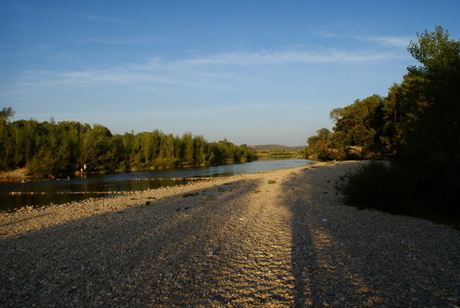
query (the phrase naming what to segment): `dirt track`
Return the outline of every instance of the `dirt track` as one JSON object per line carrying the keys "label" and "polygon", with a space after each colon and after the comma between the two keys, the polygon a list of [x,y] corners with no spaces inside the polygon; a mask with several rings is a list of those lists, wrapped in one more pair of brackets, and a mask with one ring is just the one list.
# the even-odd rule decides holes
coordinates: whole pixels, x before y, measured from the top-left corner
{"label": "dirt track", "polygon": [[323,307],[455,307],[460,305],[460,232],[419,219],[395,216],[372,211],[360,211],[342,205],[334,187],[337,177],[358,163],[342,163],[308,168],[298,168],[224,178],[180,187],[142,192],[136,195],[89,201],[20,212],[2,217],[0,224],[0,302],[6,307],[56,306],[91,307],[108,306],[123,307],[261,307]]}

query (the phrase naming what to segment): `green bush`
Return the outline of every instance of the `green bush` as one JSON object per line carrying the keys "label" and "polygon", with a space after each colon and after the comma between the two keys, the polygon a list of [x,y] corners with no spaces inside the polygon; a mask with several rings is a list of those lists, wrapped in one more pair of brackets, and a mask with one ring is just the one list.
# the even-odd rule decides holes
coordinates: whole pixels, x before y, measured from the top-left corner
{"label": "green bush", "polygon": [[[444,224],[456,229],[460,229],[460,213],[457,203],[459,193],[452,183],[445,183],[449,180],[433,177],[429,181],[409,166],[397,164],[391,164],[373,161],[354,170],[348,170],[345,175],[340,177],[336,187],[344,195],[344,203],[361,209],[370,208],[395,214],[399,214],[423,218],[438,223]],[[437,173],[445,174],[441,169]]]}
{"label": "green bush", "polygon": [[406,213],[412,206],[412,202],[411,198],[414,190],[413,180],[399,166],[377,161],[373,161],[366,164],[360,165],[357,170],[348,170],[337,187],[344,196],[344,200],[345,204],[355,206],[360,209],[369,208],[396,213]]}

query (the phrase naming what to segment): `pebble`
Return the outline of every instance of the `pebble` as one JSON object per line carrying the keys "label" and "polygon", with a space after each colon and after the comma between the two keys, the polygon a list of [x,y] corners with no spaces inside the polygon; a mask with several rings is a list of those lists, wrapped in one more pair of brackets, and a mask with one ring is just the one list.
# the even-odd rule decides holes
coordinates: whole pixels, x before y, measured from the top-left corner
{"label": "pebble", "polygon": [[[314,168],[303,167],[194,182],[186,185],[136,192],[107,199],[99,198],[19,211],[0,217],[0,296],[3,307],[66,306],[88,307],[99,306],[159,306],[231,307],[260,306],[287,307],[300,306],[359,307],[363,306],[386,307],[460,307],[460,232],[420,219],[390,215],[374,211],[359,211],[343,205],[334,188],[335,180],[347,170],[363,162],[319,164]],[[270,179],[276,179],[276,185],[267,184]]]}

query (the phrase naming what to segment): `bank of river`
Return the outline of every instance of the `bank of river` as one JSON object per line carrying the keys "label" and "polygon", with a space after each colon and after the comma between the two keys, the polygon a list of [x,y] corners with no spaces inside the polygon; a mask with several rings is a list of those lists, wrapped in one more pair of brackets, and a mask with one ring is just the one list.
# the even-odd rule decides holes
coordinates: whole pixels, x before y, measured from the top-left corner
{"label": "bank of river", "polygon": [[303,159],[280,159],[276,160],[261,160],[248,163],[216,166],[174,169],[152,170],[101,175],[90,175],[83,177],[73,177],[68,180],[54,180],[30,181],[24,184],[18,181],[0,182],[0,211],[9,211],[27,206],[45,206],[52,203],[57,204],[97,197],[107,197],[112,196],[116,193],[123,193],[185,184],[192,178],[200,178],[219,177],[289,168],[308,165],[314,161]]}
{"label": "bank of river", "polygon": [[95,199],[24,210],[0,215],[0,296],[2,307],[307,307],[460,307],[460,232],[425,220],[344,206],[334,184],[348,170],[353,170],[365,162],[320,163],[310,166],[214,178],[185,185],[135,192],[131,195]]}

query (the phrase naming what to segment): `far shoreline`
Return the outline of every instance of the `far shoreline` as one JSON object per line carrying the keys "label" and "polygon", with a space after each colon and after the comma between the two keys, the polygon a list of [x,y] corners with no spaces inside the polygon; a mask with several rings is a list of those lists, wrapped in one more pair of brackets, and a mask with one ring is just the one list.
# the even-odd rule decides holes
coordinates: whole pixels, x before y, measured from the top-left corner
{"label": "far shoreline", "polygon": [[[315,163],[328,162],[315,158],[295,157],[283,158],[279,158],[263,157],[249,161],[237,163],[228,163],[220,165],[181,165],[177,167],[170,167],[166,166],[143,168],[118,169],[108,170],[92,170],[83,172],[86,175],[109,174],[127,173],[144,171],[167,170],[181,169],[198,168],[202,168],[216,166],[229,165],[244,164],[257,161],[272,160],[299,159],[309,160]],[[11,181],[15,182],[25,180],[23,181],[38,180],[64,180],[71,176],[81,176],[82,172],[78,171],[64,173],[60,176],[54,176],[51,174],[29,174],[29,171],[25,168],[18,168],[9,170],[0,170],[0,182],[6,182]]]}
{"label": "far shoreline", "polygon": [[[127,187],[119,187],[118,184],[111,184],[112,187],[97,187],[85,188],[81,187],[81,175],[70,176],[70,178],[41,178],[27,175],[27,169],[19,169],[0,172],[0,183],[5,189],[2,190],[2,194],[9,198],[0,210],[3,213],[11,213],[20,210],[25,207],[38,208],[46,207],[53,204],[61,204],[69,202],[81,202],[86,199],[99,198],[112,198],[117,195],[129,195],[135,192],[142,192],[146,187],[137,187],[126,183]],[[198,182],[213,180],[214,178],[233,176],[231,175],[215,176],[209,176],[206,167],[201,172],[198,168],[197,175],[195,172],[179,171],[181,169],[185,170],[190,168],[175,168],[178,172],[163,178],[163,174],[151,177],[143,174],[138,178],[134,177],[135,180],[160,180],[160,182],[147,185],[150,189],[157,189],[163,187],[170,187],[192,184]],[[263,168],[278,168],[270,166],[274,163],[269,162],[268,165],[262,164],[262,168],[257,167],[259,164],[246,167],[231,167],[234,165],[244,165],[248,163],[236,164],[227,164],[227,168],[235,171],[234,175],[247,174],[262,172],[267,172]],[[151,171],[155,173],[156,169],[147,168],[149,169],[118,170],[106,174],[96,173],[87,173],[89,180],[93,176],[102,177],[120,174],[123,179],[123,174],[127,174],[126,178],[131,177],[130,173],[135,172]],[[288,169],[292,168],[289,164],[294,164],[299,165],[299,161],[305,162],[304,165],[317,164],[321,162],[305,159],[300,160],[294,159],[294,163],[281,164],[280,169]],[[283,161],[284,159],[263,159],[260,161],[273,161],[277,166],[279,161]],[[56,188],[47,189],[39,188],[43,185],[53,187],[57,184]],[[71,186],[75,179],[79,188]],[[42,182],[50,184],[39,184]],[[10,177],[5,180],[6,176]],[[218,170],[222,170],[218,166]]]}
{"label": "far shoreline", "polygon": [[111,195],[107,192],[110,196],[92,197],[78,201],[72,201],[60,203],[52,203],[45,205],[41,205],[27,204],[19,208],[8,210],[0,210],[0,214],[6,217],[11,215],[15,216],[21,213],[45,212],[52,211],[59,208],[67,208],[85,204],[87,206],[107,202],[109,199],[116,203],[131,203],[135,198],[146,195],[155,195],[155,199],[166,192],[168,196],[172,192],[184,193],[192,189],[199,189],[203,187],[207,188],[225,183],[231,182],[237,179],[243,179],[257,177],[269,177],[278,173],[289,174],[297,170],[308,169],[334,164],[340,164],[344,162],[316,162],[300,167],[294,167],[282,169],[275,169],[267,171],[262,171],[233,175],[229,176],[200,178],[195,180],[185,182],[185,183],[172,186],[164,186],[159,188],[129,191],[123,193],[115,192]]}

